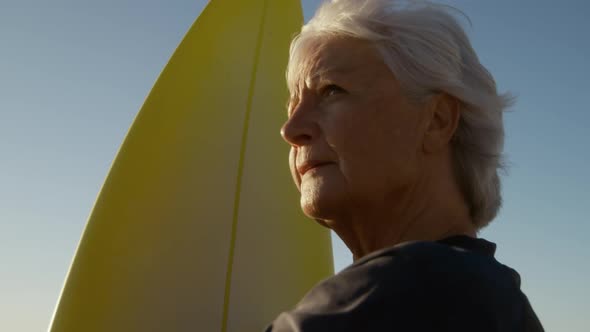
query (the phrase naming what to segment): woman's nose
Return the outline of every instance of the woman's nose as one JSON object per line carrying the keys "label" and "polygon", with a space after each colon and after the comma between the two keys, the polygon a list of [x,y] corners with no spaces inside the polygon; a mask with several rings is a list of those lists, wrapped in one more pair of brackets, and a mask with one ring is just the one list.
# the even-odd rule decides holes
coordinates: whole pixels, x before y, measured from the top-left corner
{"label": "woman's nose", "polygon": [[281,135],[286,142],[293,146],[301,146],[309,144],[316,138],[319,132],[319,128],[318,125],[313,118],[302,109],[294,109],[291,115],[281,128]]}

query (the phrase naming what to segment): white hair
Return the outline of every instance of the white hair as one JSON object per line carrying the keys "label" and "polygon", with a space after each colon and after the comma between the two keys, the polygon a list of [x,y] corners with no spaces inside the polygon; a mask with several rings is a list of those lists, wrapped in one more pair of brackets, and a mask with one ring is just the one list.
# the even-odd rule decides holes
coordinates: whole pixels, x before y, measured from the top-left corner
{"label": "white hair", "polygon": [[513,98],[508,94],[498,94],[493,77],[480,62],[467,36],[453,14],[463,13],[453,7],[422,1],[366,0],[334,0],[324,3],[291,43],[289,64],[287,70],[287,81],[290,91],[296,94],[301,75],[309,69],[305,59],[309,58],[310,52],[317,52],[317,42],[326,37],[341,36],[364,40],[373,43],[409,98],[420,103],[439,93],[445,93],[457,99],[461,106],[461,119],[452,141],[454,175],[467,202],[472,220],[477,228],[482,228],[495,218],[501,206],[501,187],[498,171],[505,169],[502,155],[504,140],[503,111],[512,104]]}

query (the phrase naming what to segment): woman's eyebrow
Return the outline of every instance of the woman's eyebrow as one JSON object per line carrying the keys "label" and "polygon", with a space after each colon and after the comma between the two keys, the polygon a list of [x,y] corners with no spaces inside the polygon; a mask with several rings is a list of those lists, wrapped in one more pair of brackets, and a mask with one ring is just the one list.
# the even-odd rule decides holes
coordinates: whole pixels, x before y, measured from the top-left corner
{"label": "woman's eyebrow", "polygon": [[328,75],[341,74],[348,74],[355,71],[357,68],[356,66],[344,65],[334,65],[326,68],[322,68],[313,72],[313,75],[310,75],[311,78],[320,77]]}
{"label": "woman's eyebrow", "polygon": [[320,85],[324,82],[331,82],[335,78],[345,76],[355,72],[356,68],[349,66],[334,66],[325,69],[321,69],[311,73],[305,79],[305,86],[311,88]]}

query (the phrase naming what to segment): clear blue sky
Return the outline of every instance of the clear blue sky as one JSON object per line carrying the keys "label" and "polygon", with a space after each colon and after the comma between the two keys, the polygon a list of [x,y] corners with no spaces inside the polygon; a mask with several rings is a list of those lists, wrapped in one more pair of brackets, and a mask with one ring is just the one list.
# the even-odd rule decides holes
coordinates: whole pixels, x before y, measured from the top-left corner
{"label": "clear blue sky", "polygon": [[[0,331],[42,331],[46,329],[88,215],[113,159],[133,119],[169,57],[206,2],[191,0],[124,0],[82,1],[0,0],[0,185]],[[590,227],[584,208],[590,206],[590,156],[588,128],[590,117],[586,95],[590,89],[590,44],[588,40],[590,4],[585,1],[488,1],[448,0],[469,15],[474,25],[466,28],[482,61],[494,75],[501,90],[511,90],[520,97],[513,111],[505,116],[507,136],[506,150],[512,165],[509,175],[504,177],[504,208],[495,222],[482,232],[482,236],[497,243],[499,260],[517,269],[523,277],[523,287],[548,331],[588,331],[590,299],[590,246],[587,239]],[[350,254],[337,240],[335,250],[336,268],[340,269],[350,262]],[[306,17],[310,17],[319,1],[303,1]]]}

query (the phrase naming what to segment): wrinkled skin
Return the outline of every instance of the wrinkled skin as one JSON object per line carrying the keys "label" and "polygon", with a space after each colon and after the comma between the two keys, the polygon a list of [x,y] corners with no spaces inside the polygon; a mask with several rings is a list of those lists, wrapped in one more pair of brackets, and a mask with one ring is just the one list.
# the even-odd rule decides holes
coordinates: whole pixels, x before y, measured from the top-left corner
{"label": "wrinkled skin", "polygon": [[[320,42],[318,52],[307,59],[312,68],[309,76],[301,77],[296,91],[291,91],[292,99],[289,106],[289,116],[281,131],[282,136],[291,146],[289,164],[295,183],[301,194],[301,207],[307,216],[336,231],[357,258],[375,250],[407,240],[436,238],[449,233],[472,234],[464,202],[452,176],[449,142],[456,128],[460,114],[455,100],[445,95],[432,98],[431,102],[419,104],[411,101],[404,96],[396,79],[374,48],[366,42],[347,38],[329,38]],[[301,174],[297,167],[310,160],[327,163]],[[449,222],[434,221],[434,215],[444,218]]]}

